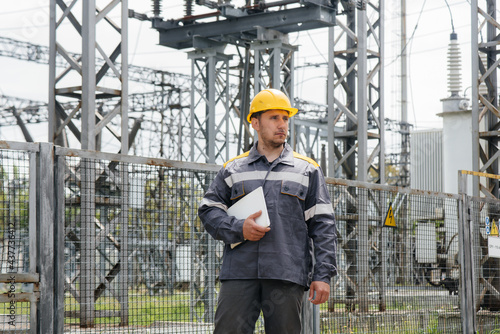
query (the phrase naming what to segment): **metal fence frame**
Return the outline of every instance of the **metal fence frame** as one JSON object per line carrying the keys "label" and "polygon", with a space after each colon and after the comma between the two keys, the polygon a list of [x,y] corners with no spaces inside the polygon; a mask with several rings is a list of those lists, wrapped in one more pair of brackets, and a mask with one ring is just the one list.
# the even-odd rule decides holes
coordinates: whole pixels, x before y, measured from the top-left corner
{"label": "metal fence frame", "polygon": [[[16,282],[25,282],[34,284],[33,292],[17,296],[16,301],[24,300],[31,301],[30,324],[30,333],[63,333],[65,322],[64,308],[65,298],[64,254],[65,236],[65,177],[67,170],[65,159],[69,157],[76,157],[80,159],[99,160],[111,162],[115,166],[121,163],[127,163],[213,173],[217,172],[220,166],[114,154],[57,147],[49,143],[30,143],[0,142],[0,150],[15,150],[28,152],[30,171],[29,224],[29,250],[30,262],[29,273],[0,273],[0,282],[6,282],[14,274]],[[466,194],[466,173],[459,172],[460,194],[449,194],[425,191],[339,179],[326,178],[328,184],[343,187],[352,187],[359,190],[359,200],[367,200],[373,191],[389,192],[403,196],[425,196],[457,202],[459,238],[460,286],[459,294],[460,298],[461,328],[463,333],[471,333],[478,330],[477,311],[478,285],[478,264],[474,262],[475,251],[473,240],[478,227],[470,213],[470,200],[499,204],[499,199],[472,198]],[[320,333],[320,308],[315,306],[304,315],[305,333]],[[356,292],[356,302],[360,307],[360,315],[368,309],[368,286],[364,283],[360,283]],[[215,308],[215,286],[207,286],[208,300],[204,321],[211,322]],[[362,253],[360,265],[363,269],[360,274],[360,282],[366,282],[369,275],[368,249],[359,248]],[[210,237],[206,246],[213,251],[207,252],[210,274],[216,276],[215,253],[216,243]],[[374,217],[368,217],[368,212],[359,209],[359,222],[365,223]],[[385,304],[383,283],[379,292],[382,297],[379,303],[379,310],[384,311]],[[122,327],[127,325],[128,314],[126,309],[120,314]],[[368,230],[361,227],[358,238],[368,238]],[[0,303],[8,303],[12,301],[5,294],[0,294]],[[381,240],[387,240],[387,232],[381,232]],[[382,203],[387,200],[382,193],[378,199]],[[93,183],[97,176],[87,175]],[[126,274],[121,284],[127,284]],[[128,178],[124,177],[124,184],[128,185]],[[384,215],[380,214],[377,219],[385,219]],[[128,260],[122,256],[123,264]],[[86,312],[95,312],[92,308]],[[385,210],[379,209],[381,213]],[[384,258],[383,263],[388,259]]]}

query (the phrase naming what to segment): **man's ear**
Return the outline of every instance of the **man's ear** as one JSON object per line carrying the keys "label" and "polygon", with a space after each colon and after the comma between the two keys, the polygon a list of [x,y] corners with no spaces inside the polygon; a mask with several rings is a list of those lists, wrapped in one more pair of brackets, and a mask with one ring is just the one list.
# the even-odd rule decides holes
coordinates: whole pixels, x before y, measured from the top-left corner
{"label": "man's ear", "polygon": [[259,125],[260,127],[259,120],[257,117],[253,117],[252,119],[251,117],[251,124],[253,129],[255,130],[259,130]]}

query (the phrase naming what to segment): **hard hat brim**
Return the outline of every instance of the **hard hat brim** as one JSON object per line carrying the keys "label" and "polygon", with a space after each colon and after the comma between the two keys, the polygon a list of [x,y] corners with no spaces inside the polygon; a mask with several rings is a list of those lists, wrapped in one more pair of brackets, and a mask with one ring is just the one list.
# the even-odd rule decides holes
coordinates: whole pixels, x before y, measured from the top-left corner
{"label": "hard hat brim", "polygon": [[[296,113],[297,115],[298,109],[296,108],[274,108],[272,109],[262,110],[258,112],[265,112],[271,110],[283,110],[288,112],[289,113],[289,117],[293,117]],[[250,114],[247,116],[247,120],[250,124],[251,122],[251,116],[257,113],[252,113],[254,114]]]}

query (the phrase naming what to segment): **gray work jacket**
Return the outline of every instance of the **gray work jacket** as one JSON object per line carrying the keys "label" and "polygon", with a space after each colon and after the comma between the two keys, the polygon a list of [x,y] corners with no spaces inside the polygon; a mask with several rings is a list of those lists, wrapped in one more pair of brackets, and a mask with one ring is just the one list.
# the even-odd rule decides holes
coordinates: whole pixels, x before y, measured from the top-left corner
{"label": "gray work jacket", "polygon": [[[295,153],[287,143],[279,158],[271,163],[256,150],[257,143],[251,150],[225,163],[210,186],[199,207],[198,214],[206,230],[214,239],[221,240],[225,243],[222,267],[220,273],[220,280],[239,279],[275,279],[293,282],[308,287],[311,281],[321,281],[329,283],[332,276],[336,274],[336,254],[337,240],[334,214],[322,171],[317,162]],[[244,241],[242,229],[244,220],[227,215],[227,208],[232,205],[259,186],[263,186],[271,228],[260,241],[246,241],[231,250],[230,244]],[[313,252],[315,261],[313,266]]]}

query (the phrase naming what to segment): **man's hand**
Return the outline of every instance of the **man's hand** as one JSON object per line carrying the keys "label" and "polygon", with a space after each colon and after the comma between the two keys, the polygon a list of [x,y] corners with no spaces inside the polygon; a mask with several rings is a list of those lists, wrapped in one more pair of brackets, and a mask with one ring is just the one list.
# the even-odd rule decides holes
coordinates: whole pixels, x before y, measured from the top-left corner
{"label": "man's hand", "polygon": [[314,304],[317,305],[321,304],[327,301],[329,297],[330,292],[330,288],[329,284],[321,281],[313,281],[310,286],[309,297],[309,301]]}
{"label": "man's hand", "polygon": [[256,223],[255,220],[258,217],[262,214],[262,210],[257,212],[251,215],[246,219],[245,220],[243,224],[243,235],[244,239],[252,241],[257,241],[261,239],[265,234],[266,232],[270,231],[270,228],[261,226]]}

